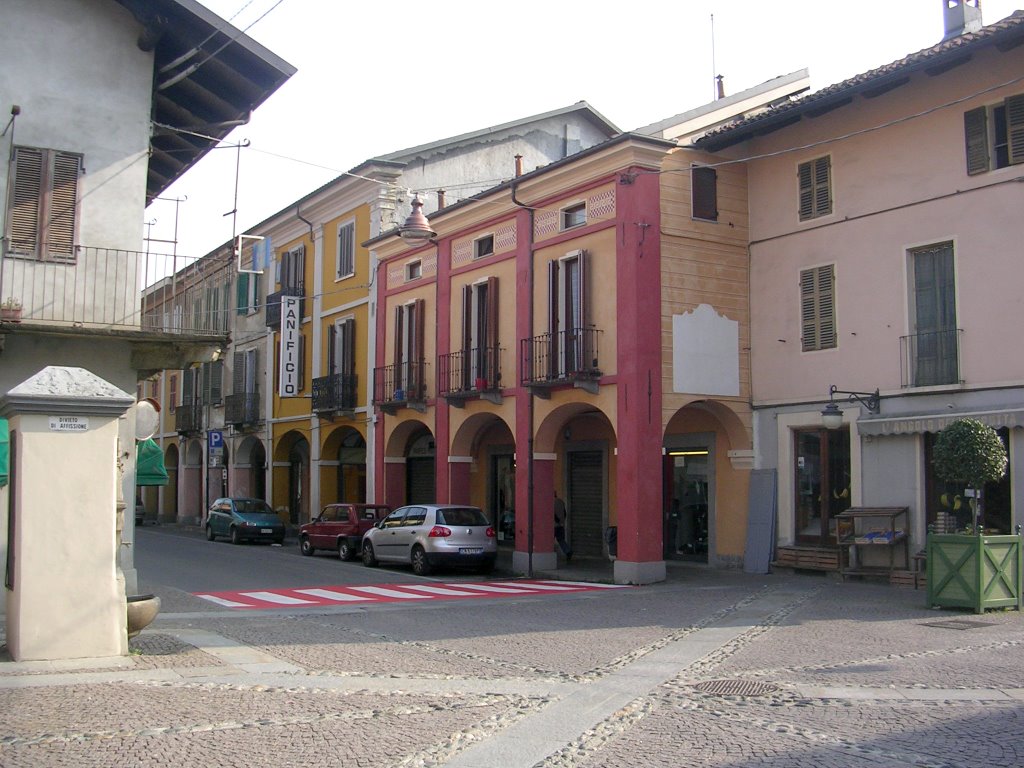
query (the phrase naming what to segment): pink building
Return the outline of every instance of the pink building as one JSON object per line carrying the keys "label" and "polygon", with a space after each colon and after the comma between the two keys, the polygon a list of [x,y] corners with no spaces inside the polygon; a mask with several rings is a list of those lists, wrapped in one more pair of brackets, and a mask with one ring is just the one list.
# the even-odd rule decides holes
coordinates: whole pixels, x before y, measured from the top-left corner
{"label": "pink building", "polygon": [[[935,434],[954,419],[970,414],[997,428],[1010,449],[1008,477],[986,489],[986,526],[1007,533],[1024,519],[1019,478],[1024,476],[1024,366],[1014,342],[1024,334],[1024,309],[1018,283],[1024,195],[1024,11],[983,27],[977,2],[943,2],[947,35],[933,47],[704,136],[695,147],[746,161],[749,191],[752,398],[757,468],[777,469],[776,538],[780,556],[799,546],[838,554],[836,517],[849,507],[907,507],[907,513],[878,523],[906,536],[911,554],[922,547],[928,524],[966,523],[969,505],[963,489],[944,485],[933,474],[929,457]],[[821,416],[832,389],[843,419],[840,428],[826,429]]]}

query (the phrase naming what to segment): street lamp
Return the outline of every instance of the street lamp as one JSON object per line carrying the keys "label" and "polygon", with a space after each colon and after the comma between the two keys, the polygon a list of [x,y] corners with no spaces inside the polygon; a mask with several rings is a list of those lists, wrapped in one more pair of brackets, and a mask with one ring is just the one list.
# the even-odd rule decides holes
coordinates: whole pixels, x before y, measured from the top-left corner
{"label": "street lamp", "polygon": [[432,241],[436,236],[436,232],[432,230],[426,217],[421,210],[423,204],[416,193],[411,203],[412,211],[398,231],[400,236],[410,246],[420,246]]}
{"label": "street lamp", "polygon": [[843,412],[834,401],[834,394],[847,395],[848,402],[857,402],[864,406],[871,413],[878,414],[880,407],[880,393],[878,389],[871,393],[838,390],[835,385],[831,385],[829,391],[829,402],[821,412],[823,425],[828,429],[838,429],[842,424]]}

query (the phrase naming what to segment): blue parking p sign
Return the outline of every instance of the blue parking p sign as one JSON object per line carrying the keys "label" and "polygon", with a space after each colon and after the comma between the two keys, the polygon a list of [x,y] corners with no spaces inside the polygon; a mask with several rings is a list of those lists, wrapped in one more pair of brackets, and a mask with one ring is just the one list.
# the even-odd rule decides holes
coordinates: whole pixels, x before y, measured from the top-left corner
{"label": "blue parking p sign", "polygon": [[222,431],[210,431],[208,434],[208,448],[212,450],[215,449],[222,449],[224,444]]}

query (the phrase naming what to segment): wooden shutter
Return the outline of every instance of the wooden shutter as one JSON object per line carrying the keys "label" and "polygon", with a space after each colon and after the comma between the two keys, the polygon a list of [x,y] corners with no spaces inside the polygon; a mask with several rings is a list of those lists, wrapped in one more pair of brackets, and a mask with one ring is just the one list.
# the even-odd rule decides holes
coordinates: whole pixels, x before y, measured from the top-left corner
{"label": "wooden shutter", "polygon": [[832,206],[830,178],[830,157],[826,156],[798,165],[799,191],[799,218],[803,220],[832,213]]}
{"label": "wooden shutter", "polygon": [[981,107],[968,111],[964,115],[964,122],[966,153],[966,165],[968,175],[975,175],[989,170],[990,161],[989,156],[987,116],[987,107]]}
{"label": "wooden shutter", "polygon": [[182,406],[189,406],[193,404],[195,397],[194,379],[195,369],[187,369],[183,371],[182,392]]}
{"label": "wooden shutter", "polygon": [[342,351],[341,368],[341,372],[347,375],[351,375],[355,373],[355,320],[350,318],[344,321],[341,325]]}
{"label": "wooden shutter", "polygon": [[486,329],[486,338],[485,343],[487,347],[494,351],[494,355],[499,345],[499,337],[498,326],[499,322],[498,307],[498,278],[492,276],[487,279],[487,306]]}
{"label": "wooden shutter", "polygon": [[244,315],[248,313],[249,274],[239,273],[236,285],[236,306],[238,315]]}
{"label": "wooden shutter", "polygon": [[581,250],[578,255],[579,293],[579,327],[582,328],[588,327],[590,323],[589,300],[589,292],[588,288],[589,278],[589,255],[587,251]]}
{"label": "wooden shutter", "polygon": [[548,286],[549,290],[548,309],[548,323],[550,336],[548,350],[548,369],[546,373],[549,378],[555,378],[558,374],[559,341],[558,337],[559,327],[559,273],[560,265],[557,260],[551,260],[548,266]]}
{"label": "wooden shutter", "polygon": [[393,361],[396,366],[398,366],[405,361],[405,351],[403,346],[404,324],[404,307],[400,305],[395,307],[394,340],[394,348]]}
{"label": "wooden shutter", "polygon": [[208,403],[214,405],[220,405],[223,401],[223,360],[217,360],[210,363],[204,364],[206,368],[205,372]]}
{"label": "wooden shutter", "polygon": [[246,365],[245,367],[246,352],[240,352],[236,351],[233,355],[232,388],[233,394],[238,395],[245,393],[245,381]]}
{"label": "wooden shutter", "polygon": [[1006,99],[1007,134],[1009,149],[1009,164],[1017,164],[1024,163],[1024,95],[1019,95]]}
{"label": "wooden shutter", "polygon": [[692,214],[693,218],[715,221],[718,219],[717,200],[717,171],[713,168],[695,166],[691,170],[691,182]]}
{"label": "wooden shutter", "polygon": [[800,275],[802,351],[811,351],[836,347],[836,331],[834,297],[834,267],[829,265],[802,271]]}
{"label": "wooden shutter", "polygon": [[177,406],[177,398],[178,394],[177,390],[178,376],[172,373],[169,377],[169,409],[170,413],[174,413]]}
{"label": "wooden shutter", "polygon": [[814,199],[813,190],[813,179],[811,163],[801,163],[798,168],[799,190],[799,216],[800,220],[807,219],[813,217],[813,203]]}
{"label": "wooden shutter", "polygon": [[336,358],[336,352],[337,326],[333,323],[328,326],[327,351],[327,375],[332,376],[338,372],[336,368],[337,363]]}
{"label": "wooden shutter", "polygon": [[464,353],[466,360],[466,365],[468,365],[468,357],[472,348],[473,328],[473,286],[468,284],[462,287],[462,316],[461,347]]}
{"label": "wooden shutter", "polygon": [[42,258],[73,259],[77,216],[78,184],[81,173],[81,156],[57,151],[22,147],[15,147],[12,166],[13,171],[8,216],[8,232],[11,250],[17,253]]}
{"label": "wooden shutter", "polygon": [[425,348],[425,299],[416,299],[414,306],[414,323],[413,352],[411,356],[416,372],[416,384],[414,388],[419,398],[424,398],[426,393],[424,364]]}
{"label": "wooden shutter", "polygon": [[255,394],[259,388],[257,384],[258,366],[259,350],[255,348],[245,351],[246,358],[244,392]]}

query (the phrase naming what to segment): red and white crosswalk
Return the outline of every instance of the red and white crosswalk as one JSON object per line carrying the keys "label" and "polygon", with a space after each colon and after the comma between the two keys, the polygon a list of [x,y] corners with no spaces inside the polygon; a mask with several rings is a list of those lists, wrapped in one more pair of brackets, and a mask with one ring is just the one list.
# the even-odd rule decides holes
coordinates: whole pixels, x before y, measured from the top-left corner
{"label": "red and white crosswalk", "polygon": [[627,588],[627,585],[619,585],[566,581],[525,580],[497,582],[458,582],[434,584],[397,584],[275,589],[268,590],[204,592],[192,594],[225,608],[244,609],[298,608],[430,600],[450,600],[545,595]]}

